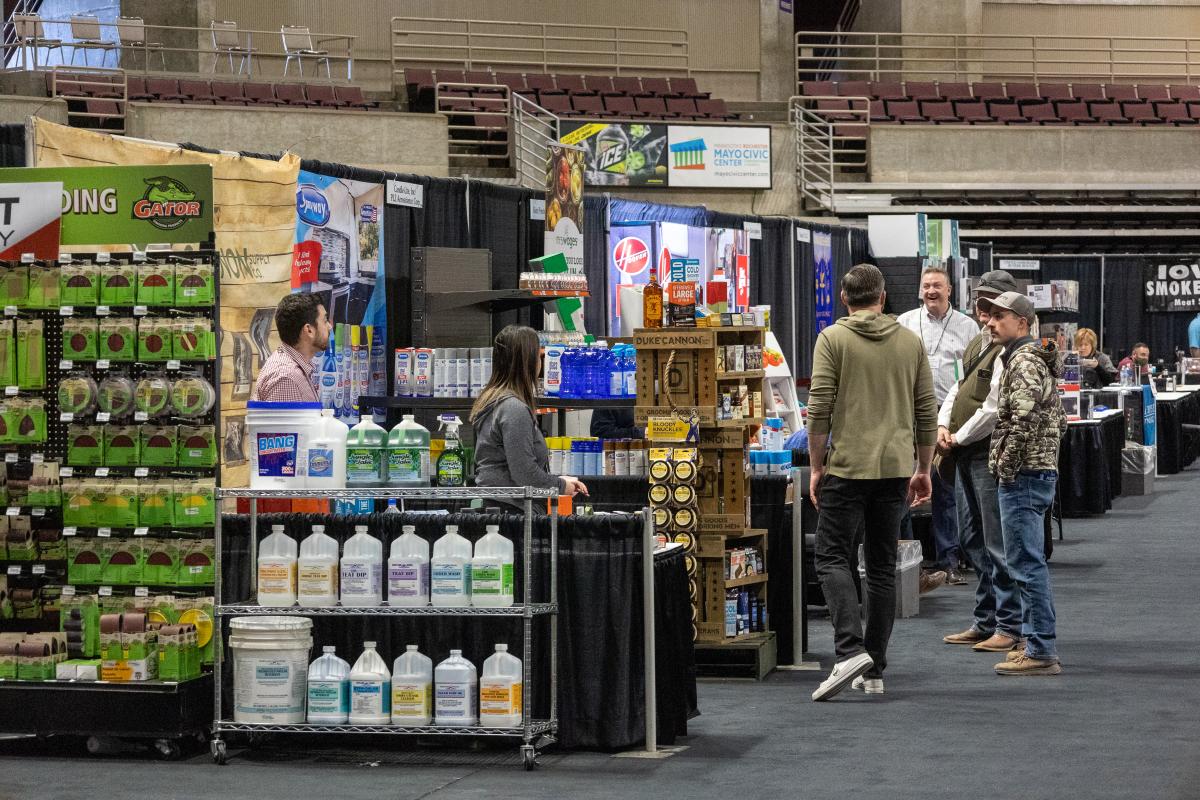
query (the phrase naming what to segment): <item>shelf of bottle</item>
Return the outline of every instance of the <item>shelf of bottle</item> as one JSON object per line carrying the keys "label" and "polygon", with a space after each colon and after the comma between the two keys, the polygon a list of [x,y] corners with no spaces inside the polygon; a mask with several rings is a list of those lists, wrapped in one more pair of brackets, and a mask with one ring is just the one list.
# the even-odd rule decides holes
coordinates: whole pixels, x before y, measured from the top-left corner
{"label": "shelf of bottle", "polygon": [[299,724],[261,723],[244,723],[227,720],[218,720],[213,724],[214,732],[277,733],[311,733],[315,734],[344,733],[398,735],[445,736],[463,737],[470,736],[509,737],[524,737],[527,733],[532,736],[555,732],[557,723],[550,720],[532,720],[527,731],[525,727],[490,727],[474,726],[460,727],[431,725],[421,726],[305,723]]}
{"label": "shelf of bottle", "polygon": [[219,498],[280,499],[419,499],[442,500],[486,499],[491,498],[526,499],[553,498],[558,496],[558,490],[527,487],[378,487],[355,489],[253,489],[243,488],[220,488],[216,490]]}
{"label": "shelf of bottle", "polygon": [[[466,409],[473,406],[476,398],[403,397],[363,395],[359,399],[359,407],[400,408]],[[538,408],[568,409],[633,408],[637,398],[576,398],[540,397],[535,401]]]}
{"label": "shelf of bottle", "polygon": [[557,603],[540,603],[528,605],[515,605],[502,607],[462,606],[364,606],[271,607],[255,604],[233,605],[223,605],[216,608],[217,616],[319,616],[342,617],[373,616],[454,616],[458,617],[475,616],[524,617],[527,607],[531,616],[541,616],[558,613]]}

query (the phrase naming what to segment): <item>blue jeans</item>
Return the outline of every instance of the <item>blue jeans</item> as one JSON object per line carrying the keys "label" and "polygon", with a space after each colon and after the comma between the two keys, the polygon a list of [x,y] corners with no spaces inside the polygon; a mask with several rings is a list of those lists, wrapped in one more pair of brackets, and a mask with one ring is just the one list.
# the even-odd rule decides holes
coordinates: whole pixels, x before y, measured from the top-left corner
{"label": "blue jeans", "polygon": [[1022,616],[1021,597],[1006,564],[1003,534],[998,501],[996,480],[988,471],[988,452],[985,447],[977,452],[958,455],[956,493],[960,542],[964,553],[977,574],[973,629],[989,635],[998,632],[1016,639],[1021,637]]}
{"label": "blue jeans", "polygon": [[935,469],[932,473],[931,524],[936,552],[936,561],[939,568],[948,569],[957,569],[960,559],[960,549],[954,488],[943,481]]}
{"label": "blue jeans", "polygon": [[1026,655],[1041,660],[1057,661],[1055,611],[1044,547],[1044,518],[1054,499],[1058,472],[1052,470],[1040,471],[1022,470],[1011,484],[999,483],[998,496],[1007,565],[1020,594],[1022,605],[1022,631],[1027,640]]}

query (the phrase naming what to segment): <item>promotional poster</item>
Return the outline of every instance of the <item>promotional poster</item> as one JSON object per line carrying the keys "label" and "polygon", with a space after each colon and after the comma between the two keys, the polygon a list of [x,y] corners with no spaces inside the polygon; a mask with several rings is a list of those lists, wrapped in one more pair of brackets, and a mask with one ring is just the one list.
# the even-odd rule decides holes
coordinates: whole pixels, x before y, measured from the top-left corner
{"label": "promotional poster", "polygon": [[834,277],[832,256],[831,233],[813,232],[812,239],[814,266],[815,298],[814,310],[815,330],[817,334],[833,323],[835,316],[834,287]]}
{"label": "promotional poster", "polygon": [[1189,311],[1200,310],[1200,264],[1172,264],[1153,261],[1146,261],[1142,267],[1142,276],[1144,289],[1144,309],[1148,312]]}
{"label": "promotional poster", "polygon": [[559,139],[564,144],[581,146],[584,150],[586,162],[585,182],[593,186],[665,186],[667,182],[666,152],[667,128],[666,124],[632,123],[599,123],[562,120]]}

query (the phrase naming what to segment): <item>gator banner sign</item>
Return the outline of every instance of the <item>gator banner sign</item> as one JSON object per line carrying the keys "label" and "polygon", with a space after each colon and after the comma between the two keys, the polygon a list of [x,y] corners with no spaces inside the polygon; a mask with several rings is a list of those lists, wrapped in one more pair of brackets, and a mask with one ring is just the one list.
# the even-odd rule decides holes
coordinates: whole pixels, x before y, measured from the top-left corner
{"label": "gator banner sign", "polygon": [[208,165],[181,164],[171,165],[0,169],[0,183],[27,182],[57,182],[62,184],[60,241],[63,246],[76,245],[191,243],[208,242],[213,229],[213,191],[212,168]]}

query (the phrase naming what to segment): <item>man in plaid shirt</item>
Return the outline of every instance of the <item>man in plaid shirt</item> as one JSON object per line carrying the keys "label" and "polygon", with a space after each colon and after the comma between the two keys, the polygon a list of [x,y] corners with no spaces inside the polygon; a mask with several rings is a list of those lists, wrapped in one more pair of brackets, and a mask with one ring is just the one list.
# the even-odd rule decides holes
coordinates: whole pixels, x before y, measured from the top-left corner
{"label": "man in plaid shirt", "polygon": [[312,380],[313,362],[314,355],[327,349],[332,326],[318,294],[288,294],[279,303],[274,319],[282,343],[261,367],[253,395],[253,400],[275,402],[320,402]]}

